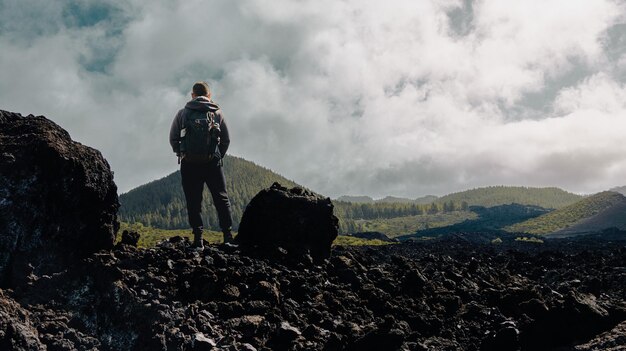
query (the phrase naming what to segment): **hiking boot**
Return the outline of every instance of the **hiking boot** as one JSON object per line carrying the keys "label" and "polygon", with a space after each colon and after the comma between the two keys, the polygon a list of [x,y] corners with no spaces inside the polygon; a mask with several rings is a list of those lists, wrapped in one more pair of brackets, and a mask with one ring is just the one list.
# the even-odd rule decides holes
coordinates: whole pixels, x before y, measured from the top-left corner
{"label": "hiking boot", "polygon": [[191,246],[193,248],[199,249],[203,249],[204,247],[202,239],[202,231],[201,229],[199,230],[194,230],[193,232],[194,238],[193,242]]}
{"label": "hiking boot", "polygon": [[224,239],[224,243],[227,244],[235,242],[230,229],[225,229],[227,230],[223,230]]}

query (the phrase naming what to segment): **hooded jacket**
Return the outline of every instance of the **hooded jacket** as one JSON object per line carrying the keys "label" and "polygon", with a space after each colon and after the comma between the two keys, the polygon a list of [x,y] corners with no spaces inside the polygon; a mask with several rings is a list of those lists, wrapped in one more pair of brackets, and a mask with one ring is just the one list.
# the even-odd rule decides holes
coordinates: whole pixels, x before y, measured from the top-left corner
{"label": "hooded jacket", "polygon": [[220,142],[218,147],[221,155],[223,158],[225,156],[230,143],[230,139],[227,125],[225,121],[221,110],[218,105],[213,102],[205,96],[200,96],[188,102],[183,109],[179,110],[174,119],[170,131],[170,145],[175,153],[180,153],[180,133],[184,126],[184,121],[186,114],[200,114],[205,115],[207,111],[215,112],[216,120],[220,125]]}

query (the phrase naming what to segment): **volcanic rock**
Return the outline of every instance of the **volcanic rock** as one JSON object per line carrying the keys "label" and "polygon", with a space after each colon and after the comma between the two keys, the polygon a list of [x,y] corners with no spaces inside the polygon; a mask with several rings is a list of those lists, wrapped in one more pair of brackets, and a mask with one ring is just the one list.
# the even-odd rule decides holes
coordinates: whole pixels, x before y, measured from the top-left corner
{"label": "volcanic rock", "polygon": [[579,345],[575,347],[575,351],[591,351],[596,350],[613,351],[617,351],[626,349],[626,321],[624,321],[611,330],[604,333],[598,336],[592,340],[584,344]]}
{"label": "volcanic rock", "polygon": [[[623,349],[626,308],[624,301],[626,247],[598,243],[581,245],[545,242],[541,251],[512,250],[503,243],[496,248],[448,240],[398,244],[372,248],[334,246],[332,259],[313,266],[288,266],[277,260],[253,257],[243,248],[208,245],[202,250],[192,250],[190,240],[173,237],[149,249],[137,249],[128,245],[118,245],[112,250],[92,254],[73,269],[50,275],[38,276],[18,291],[6,290],[0,297],[0,350],[250,350],[574,350]],[[604,292],[594,297],[584,285],[569,285],[563,283],[581,280],[588,276],[596,276]],[[468,267],[473,260],[481,263],[476,271],[469,274]],[[360,284],[345,280],[348,271]],[[223,262],[220,266],[207,262]]]}
{"label": "volcanic rock", "polygon": [[4,286],[13,284],[29,274],[39,275],[47,274],[64,269],[67,262],[78,257],[83,257],[98,250],[112,247],[118,225],[116,215],[119,206],[116,186],[113,181],[113,175],[107,162],[98,151],[73,141],[65,130],[43,116],[25,116],[0,110],[0,280]]}
{"label": "volcanic rock", "polygon": [[208,338],[202,333],[196,333],[193,338],[192,346],[194,351],[209,351],[213,350],[216,345],[216,342],[212,339]]}
{"label": "volcanic rock", "polygon": [[45,350],[45,346],[39,340],[38,330],[32,325],[29,312],[21,307],[17,302],[8,297],[0,290],[0,350]]}
{"label": "volcanic rock", "polygon": [[242,217],[237,238],[238,244],[273,248],[281,247],[299,255],[309,250],[313,259],[322,259],[330,256],[330,246],[338,234],[338,219],[333,214],[333,205],[330,198],[325,198],[298,187],[290,189],[283,187],[275,182],[270,188],[262,190],[249,203]]}
{"label": "volcanic rock", "polygon": [[123,244],[129,245],[132,246],[137,247],[138,242],[140,237],[140,234],[136,232],[124,230],[122,233],[121,242]]}

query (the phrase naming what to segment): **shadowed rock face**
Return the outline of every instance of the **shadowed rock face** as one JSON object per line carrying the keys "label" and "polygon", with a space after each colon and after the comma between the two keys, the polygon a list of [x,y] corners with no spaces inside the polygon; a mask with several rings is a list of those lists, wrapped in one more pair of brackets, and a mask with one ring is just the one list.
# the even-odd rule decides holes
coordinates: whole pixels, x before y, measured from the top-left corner
{"label": "shadowed rock face", "polygon": [[242,217],[237,240],[241,245],[253,245],[274,248],[278,246],[299,254],[308,250],[313,258],[317,259],[329,257],[331,244],[338,235],[338,219],[333,214],[333,206],[331,200],[312,193],[301,188],[288,189],[275,182],[270,188],[262,191],[253,198],[247,207]]}
{"label": "shadowed rock face", "polygon": [[18,284],[20,280],[32,273],[36,275],[54,272],[64,268],[65,264],[77,257],[83,257],[98,250],[113,247],[117,226],[116,214],[119,206],[116,186],[113,181],[113,175],[107,162],[98,151],[71,140],[69,134],[59,126],[42,116],[25,116],[0,110],[0,277],[4,286]]}

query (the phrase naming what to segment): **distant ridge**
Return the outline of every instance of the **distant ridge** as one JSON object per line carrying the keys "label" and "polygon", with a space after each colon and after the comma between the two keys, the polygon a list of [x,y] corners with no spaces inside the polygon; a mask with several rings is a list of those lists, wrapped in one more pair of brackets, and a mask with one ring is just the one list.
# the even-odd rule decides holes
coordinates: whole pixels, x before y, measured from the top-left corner
{"label": "distant ridge", "polygon": [[376,200],[368,196],[342,196],[337,199],[339,201],[355,203],[407,203],[424,204],[437,203],[441,204],[451,202],[459,204],[465,202],[470,206],[476,206],[491,207],[503,205],[516,204],[536,206],[551,209],[558,209],[574,203],[582,199],[583,196],[571,193],[555,187],[540,188],[526,187],[502,186],[491,186],[487,187],[477,188],[450,194],[440,197],[429,195],[415,199],[411,199],[399,197],[388,196],[382,199]]}
{"label": "distant ridge", "polygon": [[374,199],[368,196],[355,196],[345,195],[337,198],[336,201],[346,202],[355,203],[374,203]]}
{"label": "distant ridge", "polygon": [[530,187],[496,186],[485,187],[473,189],[450,194],[439,198],[437,201],[443,203],[451,201],[457,203],[465,202],[471,206],[478,206],[491,207],[516,203],[517,204],[537,206],[549,209],[558,209],[572,204],[582,199],[584,197],[563,190],[555,187],[538,188]]}
{"label": "distant ridge", "polygon": [[615,227],[621,229],[626,229],[626,198],[624,195],[610,191],[606,191],[591,196],[571,205],[538,217],[519,223],[510,226],[504,229],[510,232],[520,232],[532,234],[552,234],[560,236],[566,236],[581,233],[594,232],[598,232],[611,227]]}
{"label": "distant ridge", "polygon": [[377,200],[376,201],[376,202],[381,203],[416,203],[416,201],[408,198],[398,197],[391,196],[387,196],[387,197]]}
{"label": "distant ridge", "polygon": [[429,204],[436,201],[438,198],[437,196],[429,195],[415,199],[412,199],[401,197],[388,196],[384,198],[375,200],[368,196],[353,196],[345,195],[335,199],[338,201],[354,203],[364,203],[368,204],[377,203],[401,203],[412,204],[410,203],[419,204]]}

